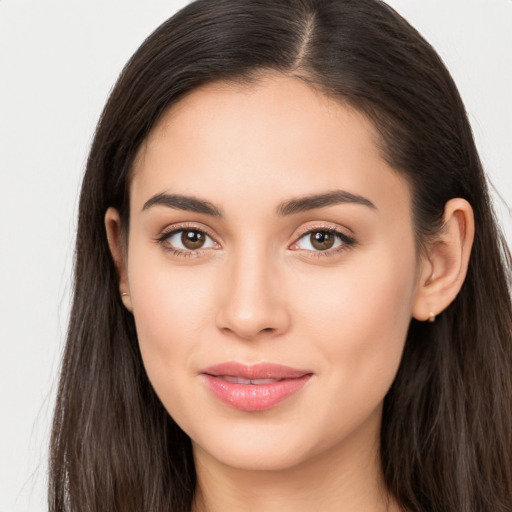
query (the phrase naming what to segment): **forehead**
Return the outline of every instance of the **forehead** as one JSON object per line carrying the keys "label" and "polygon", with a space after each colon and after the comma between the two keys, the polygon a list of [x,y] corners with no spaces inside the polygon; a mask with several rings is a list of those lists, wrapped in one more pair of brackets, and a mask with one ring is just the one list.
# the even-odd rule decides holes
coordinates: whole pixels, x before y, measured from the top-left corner
{"label": "forehead", "polygon": [[140,203],[156,193],[173,192],[206,196],[211,200],[224,201],[235,195],[244,194],[248,204],[260,205],[263,195],[266,203],[279,202],[286,197],[342,188],[353,193],[365,192],[375,198],[385,192],[396,193],[400,187],[401,199],[408,200],[408,189],[404,181],[386,163],[380,154],[376,130],[367,118],[350,106],[325,95],[298,79],[276,75],[270,75],[251,84],[213,83],[194,90],[167,111],[158,122],[141,148],[135,164],[132,185],[133,200]]}

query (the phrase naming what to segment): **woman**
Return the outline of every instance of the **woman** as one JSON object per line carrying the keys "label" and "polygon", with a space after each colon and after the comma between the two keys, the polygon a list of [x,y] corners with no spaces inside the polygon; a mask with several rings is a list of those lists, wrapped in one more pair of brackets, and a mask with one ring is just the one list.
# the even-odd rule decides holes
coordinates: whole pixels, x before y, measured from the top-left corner
{"label": "woman", "polygon": [[385,4],[372,0],[293,1],[203,0],[189,5],[152,34],[127,64],[104,110],[90,153],[80,201],[75,295],[53,429],[50,496],[51,510],[320,510],[505,511],[512,507],[511,308],[504,261],[507,253],[493,219],[484,177],[460,97],[440,59],[419,34]]}

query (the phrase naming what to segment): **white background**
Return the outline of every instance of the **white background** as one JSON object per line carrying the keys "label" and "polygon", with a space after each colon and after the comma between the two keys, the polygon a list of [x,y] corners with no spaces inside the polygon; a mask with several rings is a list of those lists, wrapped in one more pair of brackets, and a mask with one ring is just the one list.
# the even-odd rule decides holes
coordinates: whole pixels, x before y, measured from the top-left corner
{"label": "white background", "polygon": [[[124,63],[147,35],[186,1],[180,0],[125,1],[71,0],[0,0],[0,512],[42,511],[46,509],[46,459],[49,428],[58,371],[69,309],[75,221],[80,180],[95,125],[108,93]],[[492,183],[508,205],[512,205],[512,0],[391,0],[390,4],[415,25],[440,53],[454,76],[467,107],[480,152]],[[512,214],[500,200],[497,205],[510,242],[512,238]]]}

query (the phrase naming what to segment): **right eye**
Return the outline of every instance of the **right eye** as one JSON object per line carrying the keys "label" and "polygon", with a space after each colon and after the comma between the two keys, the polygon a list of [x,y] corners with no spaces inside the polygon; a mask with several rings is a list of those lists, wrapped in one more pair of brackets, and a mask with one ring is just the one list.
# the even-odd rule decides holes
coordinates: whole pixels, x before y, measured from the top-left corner
{"label": "right eye", "polygon": [[167,233],[160,237],[159,242],[178,252],[192,252],[198,250],[218,247],[218,244],[207,234],[203,231],[198,229],[180,229]]}

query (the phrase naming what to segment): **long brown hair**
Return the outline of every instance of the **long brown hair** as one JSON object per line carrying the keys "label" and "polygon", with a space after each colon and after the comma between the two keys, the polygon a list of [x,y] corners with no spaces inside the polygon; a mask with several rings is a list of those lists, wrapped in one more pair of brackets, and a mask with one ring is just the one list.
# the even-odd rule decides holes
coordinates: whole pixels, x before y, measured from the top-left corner
{"label": "long brown hair", "polygon": [[512,312],[508,283],[510,259],[492,212],[485,179],[464,107],[451,77],[433,48],[400,16],[380,0],[199,0],[186,7],[158,28],[140,47],[123,71],[102,114],[90,152],[80,198],[76,256],[74,296],[51,439],[49,501],[52,512],[147,512],[190,511],[195,485],[195,473],[190,440],[166,412],[149,383],[139,351],[133,317],[119,300],[117,277],[104,232],[104,214],[109,205],[118,208],[127,227],[130,173],[137,151],[163,112],[195,87],[216,80],[236,81],[257,80],[258,71],[272,70],[307,81],[312,86],[355,107],[373,122],[380,134],[382,152],[390,165],[409,180],[413,194],[413,209],[418,247],[440,229],[445,202],[454,197],[466,198],[475,210],[476,234],[467,277],[459,295],[434,324],[411,321],[402,362],[394,382],[385,399],[381,437],[381,458],[385,484],[405,510],[432,512],[503,512],[512,510]]}

